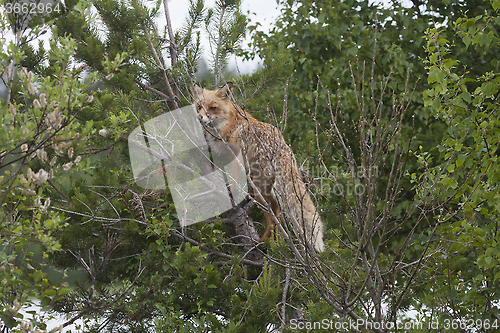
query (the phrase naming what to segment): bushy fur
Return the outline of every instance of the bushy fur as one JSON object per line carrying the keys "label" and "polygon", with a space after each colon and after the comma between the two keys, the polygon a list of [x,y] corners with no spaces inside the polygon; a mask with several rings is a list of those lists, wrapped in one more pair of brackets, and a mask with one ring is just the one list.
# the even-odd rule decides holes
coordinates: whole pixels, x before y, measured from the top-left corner
{"label": "bushy fur", "polygon": [[[192,82],[191,88],[194,99],[194,106],[198,112],[198,116],[207,133],[207,141],[212,148],[220,146],[221,140],[230,147],[236,156],[241,153],[245,167],[249,172],[255,198],[260,204],[266,207],[270,206],[274,214],[278,217],[281,209],[285,216],[292,221],[293,230],[300,239],[304,240],[318,251],[324,251],[323,234],[323,225],[316,208],[308,193],[299,173],[293,152],[285,142],[279,130],[270,124],[258,121],[248,113],[240,109],[231,99],[232,83],[230,82],[216,90],[206,90]],[[269,237],[274,223],[271,214],[264,211],[267,227],[262,239]]]}

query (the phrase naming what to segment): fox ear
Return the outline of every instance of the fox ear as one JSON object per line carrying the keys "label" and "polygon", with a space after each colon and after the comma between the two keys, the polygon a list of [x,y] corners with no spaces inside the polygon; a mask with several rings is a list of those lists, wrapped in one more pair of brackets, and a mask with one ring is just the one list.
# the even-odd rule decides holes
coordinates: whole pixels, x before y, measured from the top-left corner
{"label": "fox ear", "polygon": [[233,83],[231,82],[227,82],[223,87],[219,88],[217,92],[217,96],[222,99],[228,97],[230,97],[232,93]]}
{"label": "fox ear", "polygon": [[192,95],[194,99],[198,99],[202,97],[203,93],[203,89],[194,81],[191,81],[191,87],[190,85]]}

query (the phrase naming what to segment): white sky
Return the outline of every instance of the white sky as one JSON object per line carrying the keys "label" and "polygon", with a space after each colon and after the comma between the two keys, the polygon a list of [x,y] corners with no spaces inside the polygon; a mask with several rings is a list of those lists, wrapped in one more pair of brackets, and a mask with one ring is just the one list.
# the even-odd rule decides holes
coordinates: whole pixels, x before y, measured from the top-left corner
{"label": "white sky", "polygon": [[[263,25],[258,29],[264,31],[268,31],[278,16],[280,12],[277,5],[276,0],[242,0],[242,13],[248,16],[251,20],[250,24],[254,24],[255,22],[259,22]],[[169,0],[168,3],[173,29],[176,30],[182,26],[188,14],[189,0]],[[256,69],[261,59],[255,59],[254,61],[244,62],[238,58],[232,57],[229,61],[229,68],[232,69],[236,68],[236,64],[242,74],[250,73]],[[205,40],[201,42],[203,43],[205,59],[209,57],[209,46],[205,36]],[[210,8],[214,6],[216,0],[205,0],[205,7]],[[161,26],[164,26],[166,22],[162,13],[161,20],[157,23]],[[242,45],[246,46],[250,41],[249,37],[243,41]]]}
{"label": "white sky", "polygon": [[[254,24],[259,21],[262,25],[259,30],[264,31],[268,31],[278,16],[280,12],[277,5],[276,0],[242,0],[242,13],[248,16],[251,20],[250,24]],[[172,25],[174,31],[180,29],[185,21],[188,14],[189,0],[168,0],[168,4],[169,8]],[[256,59],[253,61],[245,62],[241,59],[236,59],[233,56],[229,61],[229,67],[235,70],[237,62],[238,67],[242,74],[250,73],[255,70],[258,66],[260,59]],[[208,49],[209,51],[208,39],[202,35],[202,45],[204,49],[204,57],[207,61],[209,57]],[[157,22],[161,32],[166,23],[162,5],[161,13]],[[205,8],[210,8],[214,6],[216,0],[205,0]],[[48,44],[49,34],[45,34],[41,38],[44,42],[45,47],[48,48]],[[6,36],[7,40],[13,40],[14,36],[10,31]],[[250,41],[249,37],[243,41],[242,45],[246,46]],[[35,49],[38,43],[34,43]]]}
{"label": "white sky", "polygon": [[[257,15],[251,15],[252,21],[258,21],[264,25],[264,21],[268,25],[264,26],[268,29],[273,21],[279,13],[277,7],[276,0],[242,0],[242,13],[247,14],[248,11]],[[189,2],[188,0],[169,0],[168,3],[169,9],[171,13],[171,18],[173,26],[177,28],[181,26],[187,15]],[[205,0],[205,7],[209,8],[214,6],[216,0]]]}

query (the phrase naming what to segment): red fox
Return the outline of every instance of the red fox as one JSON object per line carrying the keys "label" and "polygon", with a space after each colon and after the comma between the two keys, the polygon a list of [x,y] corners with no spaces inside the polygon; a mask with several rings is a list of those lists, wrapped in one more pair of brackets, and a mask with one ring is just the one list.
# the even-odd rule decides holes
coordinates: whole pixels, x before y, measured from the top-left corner
{"label": "red fox", "polygon": [[[280,209],[291,222],[297,237],[313,247],[317,251],[322,252],[324,248],[323,235],[323,225],[317,210],[307,191],[299,173],[293,152],[285,142],[279,130],[270,124],[259,121],[236,105],[232,99],[232,82],[216,90],[207,90],[192,82],[191,89],[194,99],[194,106],[198,113],[198,117],[204,128],[209,146],[215,147],[223,141],[233,150],[235,156],[239,155],[243,157],[243,163],[250,177],[255,198],[262,206],[271,208],[276,217],[279,217]],[[269,237],[274,226],[273,218],[268,211],[264,211],[267,226],[261,240]]]}

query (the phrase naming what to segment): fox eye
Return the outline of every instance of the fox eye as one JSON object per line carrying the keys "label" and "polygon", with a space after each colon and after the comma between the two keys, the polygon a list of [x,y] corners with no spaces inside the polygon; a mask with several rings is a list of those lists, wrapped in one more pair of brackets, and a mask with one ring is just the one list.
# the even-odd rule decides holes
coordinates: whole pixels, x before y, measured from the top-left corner
{"label": "fox eye", "polygon": [[210,107],[209,110],[211,111],[215,111],[216,109],[216,107]]}
{"label": "fox eye", "polygon": [[198,110],[201,110],[202,106],[201,104],[198,104],[197,107]]}

